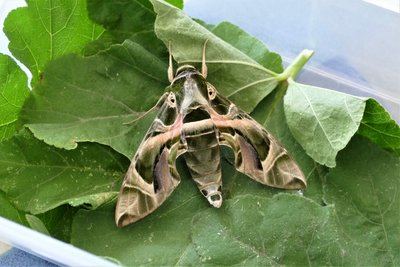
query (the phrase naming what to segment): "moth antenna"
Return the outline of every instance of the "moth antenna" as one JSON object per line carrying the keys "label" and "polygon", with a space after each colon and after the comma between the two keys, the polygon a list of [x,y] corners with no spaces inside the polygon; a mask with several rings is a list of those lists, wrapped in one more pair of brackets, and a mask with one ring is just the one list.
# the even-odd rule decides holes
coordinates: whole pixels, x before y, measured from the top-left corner
{"label": "moth antenna", "polygon": [[131,121],[127,122],[124,122],[123,125],[128,125],[133,123],[141,119],[157,108],[159,108],[169,94],[168,92],[167,92],[163,94],[163,95],[157,102],[154,106],[145,112],[145,113]]}
{"label": "moth antenna", "polygon": [[206,63],[206,45],[208,41],[208,40],[207,38],[203,46],[202,57],[202,66],[201,73],[204,78],[207,78],[208,71]]}
{"label": "moth antenna", "polygon": [[171,82],[171,84],[174,79],[173,66],[171,47],[171,43],[169,40],[169,47],[168,45],[169,55],[169,59],[168,76],[169,82]]}

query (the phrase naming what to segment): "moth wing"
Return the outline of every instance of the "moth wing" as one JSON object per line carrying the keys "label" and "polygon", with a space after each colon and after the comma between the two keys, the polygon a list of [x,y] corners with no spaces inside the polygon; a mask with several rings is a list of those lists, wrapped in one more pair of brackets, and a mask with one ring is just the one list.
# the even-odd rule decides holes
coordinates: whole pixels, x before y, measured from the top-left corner
{"label": "moth wing", "polygon": [[247,175],[257,181],[268,186],[286,189],[301,189],[306,187],[307,183],[304,175],[297,163],[289,154],[285,148],[266,130],[246,113],[237,108],[234,104],[224,97],[218,94],[212,106],[219,107],[219,110],[225,110],[220,107],[225,106],[226,114],[221,114],[215,111],[212,117],[214,122],[220,133],[219,141],[221,145],[227,145],[233,149],[235,156],[235,166],[237,170]]}
{"label": "moth wing", "polygon": [[[179,130],[165,130],[156,119],[146,136],[133,159],[125,177],[118,197],[115,214],[115,220],[118,227],[122,227],[139,220],[148,215],[160,206],[170,195],[180,182],[180,178],[175,166],[176,158],[185,151],[180,147]],[[161,128],[161,130],[156,131],[155,128]],[[154,132],[158,132],[158,134],[153,134]]]}

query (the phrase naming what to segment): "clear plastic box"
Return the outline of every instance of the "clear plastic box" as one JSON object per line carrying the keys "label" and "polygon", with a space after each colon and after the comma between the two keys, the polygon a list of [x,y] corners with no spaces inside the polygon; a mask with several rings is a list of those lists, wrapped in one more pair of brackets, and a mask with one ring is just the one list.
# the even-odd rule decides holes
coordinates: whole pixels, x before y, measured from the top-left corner
{"label": "clear plastic box", "polygon": [[[336,0],[327,1],[309,0],[305,1],[291,0],[278,1],[266,0],[254,0],[250,1],[236,0],[187,0],[185,6],[185,11],[193,17],[199,18],[207,22],[216,24],[222,21],[229,21],[237,25],[265,42],[270,49],[282,55],[286,63],[295,58],[298,53],[305,49],[313,49],[316,53],[297,78],[300,82],[328,88],[360,96],[370,96],[375,98],[384,105],[396,121],[400,122],[400,3],[398,12],[384,9],[361,0],[356,1]],[[111,265],[111,263],[93,255],[64,243],[21,226],[0,218],[0,240],[57,263],[65,265]]]}
{"label": "clear plastic box", "polygon": [[383,8],[361,0],[356,1],[336,0],[325,1],[311,0],[304,1],[292,0],[275,1],[271,0],[254,0],[250,1],[234,0],[188,0],[185,9],[188,14],[213,24],[223,21],[229,21],[239,26],[264,42],[270,49],[282,55],[286,64],[291,61],[304,49],[313,49],[315,54],[295,80],[304,83],[324,87],[360,96],[372,97],[378,100],[391,114],[396,121],[400,123],[400,0],[394,0],[394,11]]}

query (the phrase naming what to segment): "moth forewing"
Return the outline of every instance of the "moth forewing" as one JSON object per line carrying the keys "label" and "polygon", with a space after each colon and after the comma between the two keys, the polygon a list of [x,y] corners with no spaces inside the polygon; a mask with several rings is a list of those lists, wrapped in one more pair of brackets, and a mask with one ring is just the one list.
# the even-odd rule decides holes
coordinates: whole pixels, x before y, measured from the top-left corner
{"label": "moth forewing", "polygon": [[[129,224],[137,221],[151,213],[165,201],[180,182],[180,178],[175,166],[175,161],[178,155],[184,152],[184,147],[180,146],[180,129],[182,126],[181,117],[177,115],[176,105],[170,101],[165,93],[162,98],[165,102],[159,105],[159,111],[156,118],[150,127],[145,137],[133,158],[120,190],[116,207],[115,216],[115,220],[118,227],[122,227]],[[174,122],[167,126],[164,122],[170,122],[172,117]]]}

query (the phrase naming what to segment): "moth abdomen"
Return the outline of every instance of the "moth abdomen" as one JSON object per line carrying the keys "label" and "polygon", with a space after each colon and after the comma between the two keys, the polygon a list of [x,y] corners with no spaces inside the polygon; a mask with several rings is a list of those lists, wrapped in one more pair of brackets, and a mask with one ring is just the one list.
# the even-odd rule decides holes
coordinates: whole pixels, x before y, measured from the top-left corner
{"label": "moth abdomen", "polygon": [[199,121],[190,123],[193,127],[184,128],[182,133],[185,137],[185,141],[187,146],[187,152],[183,155],[192,177],[199,189],[209,202],[209,203],[215,207],[220,207],[222,203],[222,197],[220,189],[222,185],[220,159],[220,149],[216,129],[211,120],[206,119]]}

